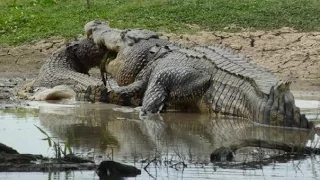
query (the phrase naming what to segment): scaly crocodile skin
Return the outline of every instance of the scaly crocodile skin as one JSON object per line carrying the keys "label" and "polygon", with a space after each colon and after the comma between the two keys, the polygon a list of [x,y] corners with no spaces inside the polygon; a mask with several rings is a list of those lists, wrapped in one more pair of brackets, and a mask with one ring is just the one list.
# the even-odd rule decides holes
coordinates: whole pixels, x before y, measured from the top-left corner
{"label": "scaly crocodile skin", "polygon": [[103,57],[107,52],[106,48],[99,48],[93,41],[84,39],[85,40],[74,41],[65,46],[61,48],[50,56],[46,61],[41,68],[39,73],[33,85],[35,87],[47,87],[51,88],[58,85],[68,85],[72,87],[76,92],[80,92],[86,90],[90,86],[99,87],[103,86],[101,80],[91,78],[88,73],[89,69],[96,66],[100,64]]}

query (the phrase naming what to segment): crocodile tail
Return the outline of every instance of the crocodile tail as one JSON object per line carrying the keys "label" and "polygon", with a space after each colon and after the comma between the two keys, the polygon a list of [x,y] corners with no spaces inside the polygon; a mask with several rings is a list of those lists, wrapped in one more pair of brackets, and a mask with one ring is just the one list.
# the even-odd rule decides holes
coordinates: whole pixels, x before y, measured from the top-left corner
{"label": "crocodile tail", "polygon": [[263,124],[268,124],[272,125],[290,127],[309,128],[313,128],[314,126],[312,122],[308,121],[305,115],[300,113],[300,108],[295,105],[294,97],[290,91],[290,86],[291,82],[279,82],[276,86],[272,87],[269,94],[268,99],[263,108]]}
{"label": "crocodile tail", "polygon": [[227,72],[216,69],[215,71],[215,75],[211,77],[212,84],[204,96],[204,99],[215,113],[229,114],[241,117],[245,117],[251,119],[255,122],[266,125],[290,127],[307,128],[313,128],[313,123],[308,121],[304,114],[300,114],[300,109],[296,107],[294,98],[290,90],[290,82],[286,82],[280,81],[275,85],[270,88],[270,91],[267,95],[260,91],[254,81],[244,77],[233,75],[228,75]]}

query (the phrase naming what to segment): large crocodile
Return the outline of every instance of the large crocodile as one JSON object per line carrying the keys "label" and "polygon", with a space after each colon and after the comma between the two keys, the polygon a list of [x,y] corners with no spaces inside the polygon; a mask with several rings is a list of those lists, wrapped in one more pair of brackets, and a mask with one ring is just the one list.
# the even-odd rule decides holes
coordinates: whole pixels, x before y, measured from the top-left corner
{"label": "large crocodile", "polygon": [[[259,123],[271,125],[307,128],[313,126],[295,105],[294,98],[289,89],[290,83],[280,80],[267,70],[252,63],[245,57],[226,47],[219,45],[184,47],[159,38],[148,31],[140,30],[122,30],[110,28],[106,23],[95,20],[86,24],[85,29],[87,36],[100,46],[105,47],[109,50],[117,53],[117,57],[112,61],[106,64],[106,69],[116,80],[120,87],[101,91],[101,89],[89,86],[85,94],[86,100],[108,102],[123,105],[142,105],[141,115],[156,113],[165,109],[189,109],[212,113],[213,112],[247,118]],[[84,96],[78,94],[78,99]]]}
{"label": "large crocodile", "polygon": [[266,69],[259,67],[250,62],[248,58],[237,53],[229,48],[219,45],[183,47],[158,38],[148,31],[140,30],[129,31],[110,28],[106,23],[95,20],[86,24],[85,29],[87,36],[100,46],[105,46],[108,50],[118,53],[117,57],[112,61],[106,64],[106,69],[116,80],[120,87],[101,91],[89,87],[85,94],[86,100],[108,102],[124,105],[138,105],[142,103],[142,115],[159,112],[165,108],[176,109],[188,109],[232,115],[247,118],[263,124],[294,127],[308,128],[312,126],[305,117],[295,105],[294,98],[289,89],[290,83],[281,81]]}

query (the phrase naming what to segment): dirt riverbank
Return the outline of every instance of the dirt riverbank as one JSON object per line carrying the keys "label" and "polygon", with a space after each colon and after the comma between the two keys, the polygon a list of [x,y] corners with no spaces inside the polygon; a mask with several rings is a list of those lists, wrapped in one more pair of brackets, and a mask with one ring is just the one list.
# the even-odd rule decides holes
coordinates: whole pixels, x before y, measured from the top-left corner
{"label": "dirt riverbank", "polygon": [[[171,40],[186,44],[191,43],[203,44],[220,43],[228,45],[251,58],[255,63],[268,69],[281,77],[292,81],[292,89],[302,91],[311,91],[320,92],[320,32],[298,32],[290,28],[283,28],[278,30],[268,31],[258,31],[252,32],[246,31],[237,33],[217,32],[200,31],[196,34],[185,34],[181,35],[171,34],[165,34],[164,38],[168,38]],[[54,37],[15,47],[3,45],[0,45],[0,78],[21,78],[21,80],[30,79],[34,78],[37,74],[41,66],[47,57],[65,43],[65,39],[58,37]]]}

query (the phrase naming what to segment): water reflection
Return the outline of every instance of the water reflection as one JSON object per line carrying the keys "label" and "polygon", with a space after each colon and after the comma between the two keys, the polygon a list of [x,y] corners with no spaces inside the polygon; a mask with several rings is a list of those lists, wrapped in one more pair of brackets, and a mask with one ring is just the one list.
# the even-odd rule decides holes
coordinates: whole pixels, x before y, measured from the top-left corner
{"label": "water reflection", "polygon": [[[211,118],[204,114],[181,113],[168,113],[162,114],[162,118],[156,117],[149,119],[139,120],[138,113],[135,109],[103,104],[84,104],[59,102],[40,104],[40,109],[30,113],[6,112],[1,114],[0,141],[16,148],[21,152],[30,153],[48,153],[48,147],[45,141],[39,140],[44,137],[32,124],[40,126],[52,136],[57,137],[59,142],[69,139],[75,152],[94,157],[97,162],[108,159],[112,159],[141,168],[147,167],[137,179],[194,179],[229,179],[233,178],[242,179],[285,179],[318,178],[319,156],[297,160],[272,163],[259,169],[253,170],[222,168],[210,163],[210,155],[214,149],[232,144],[242,139],[258,139],[301,144],[302,143],[311,146],[318,146],[319,136],[311,132],[288,129],[256,126],[250,122],[235,118]],[[28,177],[28,179],[99,179],[93,171],[82,171],[84,172],[60,173],[0,173],[0,179],[21,179],[21,177]],[[259,148],[255,149],[240,150],[237,155],[236,161],[249,161],[259,156]],[[308,117],[318,117],[318,110],[307,107]]]}
{"label": "water reflection", "polygon": [[250,122],[238,118],[214,117],[208,117],[208,115],[187,113],[168,113],[162,114],[162,118],[155,118],[140,120],[138,116],[138,112],[133,109],[108,105],[84,105],[84,104],[72,108],[58,107],[41,107],[39,116],[41,124],[55,136],[57,136],[61,139],[70,139],[73,147],[83,152],[93,150],[97,153],[108,154],[112,151],[114,158],[118,160],[132,162],[137,162],[145,160],[151,160],[155,158],[165,161],[174,160],[178,162],[203,163],[207,164],[211,153],[217,148],[233,144],[243,139],[257,139],[284,142],[298,144],[304,144],[313,141],[314,134],[307,131],[289,129],[265,127],[257,126]]}

